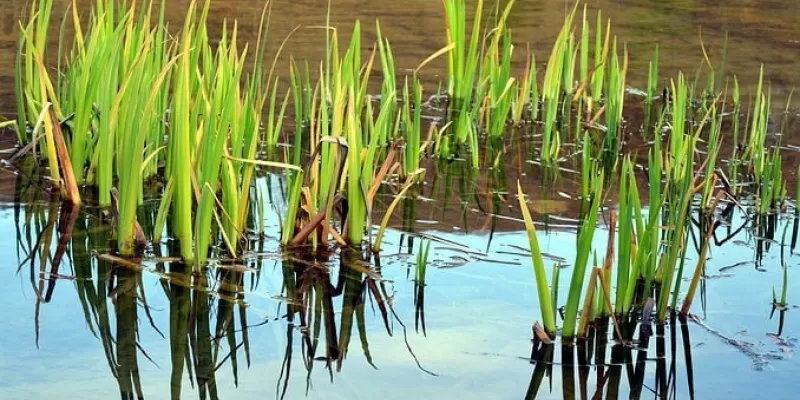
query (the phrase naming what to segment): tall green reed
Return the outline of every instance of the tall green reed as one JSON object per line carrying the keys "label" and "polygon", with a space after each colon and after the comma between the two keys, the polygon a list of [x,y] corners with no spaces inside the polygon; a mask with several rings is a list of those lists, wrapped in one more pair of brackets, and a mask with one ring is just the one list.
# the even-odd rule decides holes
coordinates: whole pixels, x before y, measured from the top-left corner
{"label": "tall green reed", "polygon": [[[522,190],[521,184],[518,182],[517,189],[518,199],[524,220],[529,242],[540,307],[545,331],[551,337],[555,337],[557,329],[555,320],[556,296],[551,296],[548,288],[548,284],[541,250],[539,244],[535,227]],[[553,288],[553,293],[557,293],[557,285],[555,276],[554,275]]]}
{"label": "tall green reed", "polygon": [[450,98],[449,115],[453,123],[452,130],[456,145],[470,145],[475,142],[476,133],[474,127],[472,108],[473,99],[480,59],[481,24],[483,9],[483,0],[477,0],[471,31],[467,37],[466,0],[444,0],[445,20],[447,39],[447,45],[452,46],[452,50],[448,53],[448,94]]}
{"label": "tall green reed", "polygon": [[617,156],[621,151],[621,126],[623,115],[624,101],[626,88],[625,84],[627,71],[628,60],[627,49],[624,50],[623,60],[621,66],[617,53],[616,37],[613,41],[608,72],[607,97],[605,106],[606,126],[605,138],[603,144],[603,151],[602,158],[604,161],[604,168],[610,170],[617,161]]}
{"label": "tall green reed", "polygon": [[[411,92],[409,92],[409,84],[407,79],[404,88],[404,99],[402,119],[405,127],[405,146],[403,164],[403,176],[408,177],[420,168],[421,151],[422,119],[421,120],[422,106],[422,86],[416,74],[412,78]],[[381,113],[376,124],[384,132],[390,129],[386,125],[390,123],[393,112],[392,103],[381,108]],[[379,142],[385,134],[374,133],[379,135]],[[393,95],[390,95],[389,101],[393,101]]]}
{"label": "tall green reed", "polygon": [[136,242],[137,235],[143,235],[136,219],[137,209],[143,200],[142,186],[144,170],[147,164],[145,157],[145,145],[156,146],[160,143],[147,143],[148,130],[141,127],[153,127],[161,121],[161,111],[154,107],[166,77],[175,63],[175,58],[162,67],[156,53],[148,51],[156,35],[152,35],[145,40],[129,68],[110,111],[107,125],[104,130],[112,142],[116,144],[114,152],[117,156],[115,162],[119,189],[117,231],[118,251],[123,255],[130,256],[134,254],[135,247],[142,244]]}
{"label": "tall green reed", "polygon": [[[395,65],[391,45],[388,39],[383,36],[381,32],[380,23],[376,22],[377,37],[381,69],[383,76],[383,80],[381,86],[381,107],[390,102],[389,108],[385,117],[385,124],[391,124],[395,119],[395,111],[397,99],[397,89]],[[378,144],[382,146],[387,144],[390,138],[388,134],[391,132],[388,126],[379,126],[379,132],[380,136]],[[414,83],[415,105],[416,107],[417,80],[415,76]],[[406,102],[409,97],[405,96]]]}
{"label": "tall green reed", "polygon": [[591,196],[590,205],[587,213],[579,227],[577,242],[577,250],[576,259],[572,273],[567,301],[564,314],[564,325],[562,331],[563,336],[568,339],[574,338],[577,332],[576,328],[578,309],[583,287],[587,267],[592,250],[592,243],[597,224],[600,206],[603,200],[602,196],[604,177],[604,172],[599,169],[592,178],[591,189]]}
{"label": "tall green reed", "polygon": [[653,59],[648,64],[648,72],[647,87],[644,102],[645,118],[644,116],[643,133],[648,136],[650,130],[654,109],[655,101],[658,95],[659,67],[659,49],[657,44],[654,50]]}
{"label": "tall green reed", "polygon": [[[758,162],[758,157],[762,156],[765,152],[765,143],[770,115],[771,101],[770,91],[764,94],[763,81],[763,64],[760,68],[758,81],[755,93],[755,98],[751,113],[752,117],[745,150],[743,154],[744,160],[751,165]],[[756,170],[762,168],[764,164],[755,166]]]}
{"label": "tall green reed", "polygon": [[[542,90],[543,113],[544,123],[542,134],[542,141],[540,153],[540,157],[543,162],[555,162],[559,156],[561,143],[560,132],[556,126],[556,122],[561,105],[563,85],[567,85],[567,81],[564,76],[565,72],[572,70],[573,65],[569,47],[571,27],[577,8],[577,4],[566,17],[552,50],[547,65]],[[568,85],[573,84],[570,80]]]}
{"label": "tall green reed", "polygon": [[526,58],[526,65],[522,77],[517,86],[517,90],[512,93],[513,97],[512,102],[512,120],[514,125],[519,125],[523,120],[526,109],[528,109],[530,120],[535,121],[538,117],[538,105],[539,101],[538,94],[537,71],[535,55],[531,54]]}
{"label": "tall green reed", "polygon": [[[491,33],[491,40],[483,60],[482,67],[483,71],[481,81],[483,87],[479,90],[486,93],[483,99],[482,117],[486,131],[491,138],[498,138],[504,135],[512,106],[515,80],[511,75],[511,65],[513,53],[513,48],[510,31],[507,26],[507,20],[515,1],[510,1],[497,22],[495,27]],[[524,88],[524,93],[529,93]]]}

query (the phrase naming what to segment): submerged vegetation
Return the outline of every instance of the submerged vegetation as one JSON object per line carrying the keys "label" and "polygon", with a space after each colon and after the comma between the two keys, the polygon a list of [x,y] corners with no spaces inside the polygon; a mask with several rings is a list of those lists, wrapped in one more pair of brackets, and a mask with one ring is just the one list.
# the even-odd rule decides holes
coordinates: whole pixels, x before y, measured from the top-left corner
{"label": "submerged vegetation", "polygon": [[[526,161],[542,166],[546,178],[572,166],[580,178],[580,222],[577,227],[575,260],[564,273],[571,275],[560,330],[564,339],[586,338],[591,324],[607,327],[610,319],[621,344],[634,340],[629,321],[666,323],[672,314],[688,316],[719,226],[729,223],[733,208],[740,208],[767,236],[774,236],[775,218],[787,207],[787,182],[783,174],[780,135],[771,135],[771,91],[762,71],[750,105],[743,103],[737,78],[724,76],[725,58],[716,70],[707,55],[693,82],[682,72],[667,80],[659,76],[659,49],[655,47],[642,102],[644,120],[627,119],[626,111],[638,107],[628,87],[628,50],[611,32],[611,22],[576,6],[568,11],[545,65],[537,65],[535,54],[524,54],[524,69],[515,77],[520,54],[509,18],[514,2],[494,9],[494,20],[485,19],[484,2],[479,0],[470,23],[465,0],[444,0],[445,32],[444,46],[405,77],[397,76],[390,40],[378,28],[374,45],[364,38],[356,20],[348,44],[340,43],[338,29],[325,24],[326,54],[319,66],[283,58],[285,39],[276,54],[266,54],[271,3],[265,4],[254,48],[240,41],[238,22],[226,23],[218,33],[208,29],[209,0],[190,3],[182,29],[174,32],[165,21],[164,5],[131,2],[121,9],[114,1],[98,0],[86,21],[75,2],[61,26],[72,26],[73,37],[61,35],[57,55],[48,57],[47,37],[51,34],[52,0],[35,1],[21,27],[15,76],[20,152],[40,148],[52,182],[67,200],[80,205],[82,193],[92,193],[99,207],[113,207],[115,254],[135,259],[173,238],[183,265],[190,266],[199,280],[212,260],[241,260],[253,231],[266,236],[258,175],[268,168],[286,175],[285,203],[280,211],[280,243],[290,252],[313,258],[339,248],[343,257],[359,258],[366,243],[372,253],[380,253],[383,235],[400,200],[414,198],[425,179],[425,162],[465,160],[473,169],[500,165],[508,142],[524,139],[534,144],[524,148]],[[558,336],[559,262],[548,275],[526,194],[533,191],[518,183],[516,195],[527,232],[543,328],[536,335],[545,342]],[[343,290],[349,308],[341,329],[362,317],[364,290],[378,299],[375,277],[354,269]],[[423,87],[423,66],[435,62],[447,63],[447,76],[440,93]],[[415,302],[423,305],[430,241],[417,258]],[[145,191],[160,198],[157,214],[147,225],[138,220]],[[315,287],[293,295],[302,301],[290,314],[311,320],[299,310],[319,298]],[[397,193],[382,215],[375,215],[380,191]],[[597,230],[605,224],[609,232],[603,257],[598,259]],[[783,266],[784,282],[775,306],[786,307],[788,268]],[[288,65],[289,83],[281,82],[276,67]],[[722,141],[733,140],[729,155]],[[56,71],[45,61],[57,59]],[[418,319],[425,331],[424,311]]]}

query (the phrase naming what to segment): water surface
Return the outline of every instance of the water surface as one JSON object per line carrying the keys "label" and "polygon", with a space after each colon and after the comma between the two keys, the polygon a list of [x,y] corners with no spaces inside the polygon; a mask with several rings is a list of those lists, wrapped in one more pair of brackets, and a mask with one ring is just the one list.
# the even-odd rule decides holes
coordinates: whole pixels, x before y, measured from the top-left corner
{"label": "water surface", "polygon": [[[614,32],[621,42],[627,43],[631,59],[629,84],[643,88],[655,44],[660,46],[662,77],[673,77],[679,69],[692,74],[703,62],[701,42],[705,44],[713,61],[717,63],[721,56],[723,37],[728,34],[728,72],[737,74],[743,87],[755,86],[760,65],[765,64],[765,76],[773,84],[773,94],[783,99],[800,81],[795,71],[800,67],[800,3],[780,0],[681,1],[655,2],[644,0],[586,1],[591,13],[599,9],[604,17],[611,19]],[[375,21],[380,20],[383,33],[391,41],[398,73],[413,68],[445,44],[444,18],[440,1],[414,0],[399,2],[387,0],[331,0],[331,23],[341,30],[342,39],[347,39],[355,19],[361,21],[365,47],[371,50],[375,35]],[[274,0],[268,54],[274,54],[284,38],[299,26],[288,43],[286,53],[315,66],[324,54],[325,38],[320,26],[325,24],[327,0]],[[571,2],[535,0],[517,1],[509,21],[519,57],[523,57],[529,43],[539,62],[545,62]],[[18,18],[29,4],[26,0],[0,0],[3,15],[0,24],[0,112],[13,113],[13,70],[18,28]],[[209,23],[220,28],[225,19],[239,21],[242,38],[254,42],[264,2],[240,0],[212,0]],[[180,26],[190,1],[167,1],[167,17],[176,28]],[[446,64],[443,60],[426,68],[426,77],[444,74]],[[55,0],[54,15],[62,14],[71,0]],[[88,14],[93,0],[78,0],[77,4],[81,14]],[[57,43],[59,22],[54,17],[52,43]],[[288,58],[278,71],[288,75]],[[490,12],[496,2],[486,0],[485,7]]]}
{"label": "water surface", "polygon": [[[465,398],[588,398],[598,391],[603,398],[667,396],[674,398],[794,398],[800,366],[793,354],[800,325],[791,306],[780,329],[778,313],[771,318],[772,287],[781,287],[781,251],[787,255],[792,278],[797,262],[788,246],[780,246],[782,229],[797,222],[782,215],[769,239],[739,212],[719,232],[720,239],[745,224],[743,231],[712,249],[702,296],[691,309],[700,322],[670,323],[663,334],[637,347],[614,346],[609,327],[590,362],[581,366],[558,346],[549,360],[532,364],[531,326],[538,314],[537,295],[515,196],[509,194],[520,177],[531,198],[546,253],[569,264],[575,259],[576,177],[566,172],[555,182],[543,180],[541,170],[512,151],[501,169],[472,170],[462,161],[428,164],[429,175],[416,200],[406,200],[398,207],[380,259],[355,260],[339,251],[312,259],[305,253],[279,251],[277,211],[284,207],[283,177],[266,174],[258,183],[264,195],[266,233],[251,232],[250,252],[242,263],[219,261],[202,279],[192,282],[184,266],[171,258],[169,239],[151,250],[138,268],[114,264],[101,256],[110,252],[103,212],[90,206],[72,211],[51,200],[40,181],[26,177],[36,168],[0,169],[0,296],[4,304],[4,344],[0,345],[0,399],[55,398],[103,399],[140,393],[146,398],[193,397],[226,398]],[[590,9],[602,8],[632,55],[630,85],[641,87],[653,45],[660,45],[662,76],[673,76],[678,69],[694,71],[701,63],[700,33],[713,58],[718,59],[723,36],[728,32],[728,70],[739,75],[743,86],[753,86],[761,62],[778,99],[798,84],[800,53],[799,3],[737,0],[724,2],[591,1]],[[353,20],[360,19],[369,38],[377,17],[392,43],[399,72],[413,67],[444,44],[440,2],[413,0],[403,2],[334,0],[331,17],[346,39]],[[315,63],[323,52],[324,36],[318,26],[324,22],[326,1],[276,1],[273,8],[271,50],[296,26],[303,26],[290,40],[287,54]],[[520,1],[510,19],[520,54],[528,41],[540,61],[545,60],[566,8],[564,2]],[[0,1],[5,16],[0,31],[0,113],[14,113],[12,76],[17,16],[28,2]],[[242,1],[213,1],[211,17],[218,27],[224,18],[239,18],[245,37],[253,37],[262,4]],[[416,253],[431,239],[430,263],[424,286],[415,280]],[[188,1],[169,1],[169,20],[179,23]],[[140,221],[152,223],[152,208],[159,200],[151,198],[141,212]],[[429,66],[425,76],[433,80],[445,71],[442,63]],[[601,226],[594,247],[603,250],[607,231]],[[387,188],[379,199],[381,210],[395,197]],[[796,164],[793,147],[786,152],[787,171]],[[800,286],[790,277],[789,303]],[[0,150],[14,146],[8,135],[1,137]],[[569,283],[561,278],[562,300]],[[697,259],[696,251],[690,251],[688,265]],[[85,12],[91,1],[78,1]],[[613,194],[605,205],[614,208]]]}

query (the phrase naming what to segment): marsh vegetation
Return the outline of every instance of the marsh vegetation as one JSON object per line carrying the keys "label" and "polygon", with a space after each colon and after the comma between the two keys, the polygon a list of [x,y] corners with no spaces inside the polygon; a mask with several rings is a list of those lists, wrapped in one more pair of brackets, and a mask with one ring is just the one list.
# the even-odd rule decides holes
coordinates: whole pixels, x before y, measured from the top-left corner
{"label": "marsh vegetation", "polygon": [[[558,372],[564,397],[643,397],[650,390],[659,398],[692,397],[707,380],[693,371],[691,330],[727,352],[748,357],[759,370],[791,353],[792,268],[798,236],[800,184],[790,155],[798,149],[788,142],[795,117],[790,93],[776,102],[763,64],[751,86],[728,72],[728,40],[718,50],[701,42],[697,69],[664,75],[658,44],[650,52],[642,91],[630,86],[632,53],[604,14],[576,2],[563,12],[563,23],[547,53],[535,54],[515,32],[512,16],[519,4],[443,0],[439,48],[409,70],[397,70],[392,38],[384,35],[378,20],[367,36],[358,20],[345,33],[331,23],[332,1],[314,29],[325,41],[317,64],[293,57],[291,38],[270,36],[273,4],[266,2],[259,16],[254,43],[241,40],[241,23],[229,19],[219,27],[209,24],[210,0],[188,3],[181,26],[168,23],[165,3],[98,1],[86,10],[74,0],[63,15],[53,12],[53,0],[32,1],[20,24],[15,71],[17,120],[2,124],[16,134],[15,152],[5,162],[17,174],[13,222],[19,273],[28,272],[35,295],[35,333],[39,341],[40,308],[51,300],[57,282],[72,281],[87,327],[98,340],[123,398],[143,398],[140,363],[169,360],[171,398],[180,398],[188,381],[201,398],[218,398],[218,376],[238,377],[257,358],[250,332],[277,319],[283,320],[283,354],[275,396],[283,399],[299,373],[309,394],[315,366],[340,373],[356,335],[368,367],[379,368],[370,336],[401,340],[404,357],[427,379],[448,370],[427,344],[428,358],[410,343],[431,333],[431,294],[456,298],[458,313],[471,308],[514,321],[512,335],[491,327],[492,339],[533,340],[532,355],[513,354],[535,364],[526,397],[547,396],[542,381]],[[732,317],[779,312],[778,325],[763,319],[743,329],[767,333],[772,347],[765,349],[708,323],[707,310],[731,300],[738,297]],[[709,284],[746,265],[756,273],[771,272],[771,282],[740,282],[718,299]],[[168,357],[140,346],[145,328],[169,340]],[[481,290],[505,292],[497,309],[480,303]],[[472,262],[484,267],[461,276],[450,272]],[[441,81],[426,71],[442,64]],[[490,280],[476,284],[471,274]]]}

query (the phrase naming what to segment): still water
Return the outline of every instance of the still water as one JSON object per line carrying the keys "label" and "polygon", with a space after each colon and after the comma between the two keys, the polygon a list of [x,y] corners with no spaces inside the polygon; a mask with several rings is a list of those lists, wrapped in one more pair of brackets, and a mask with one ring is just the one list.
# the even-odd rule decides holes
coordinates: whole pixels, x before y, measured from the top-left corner
{"label": "still water", "polygon": [[[791,277],[797,264],[789,248],[780,246],[782,230],[796,221],[780,217],[774,237],[764,238],[741,213],[719,232],[720,239],[747,224],[736,236],[712,247],[702,298],[692,309],[700,322],[674,323],[637,347],[614,346],[610,328],[592,350],[589,362],[581,362],[580,348],[532,354],[531,326],[538,312],[534,281],[515,198],[507,193],[521,177],[535,199],[532,206],[540,217],[543,251],[569,265],[575,257],[575,187],[568,176],[556,185],[542,186],[531,163],[509,161],[508,175],[473,170],[458,163],[430,166],[428,179],[415,199],[399,206],[380,259],[336,252],[325,259],[310,260],[302,253],[282,253],[278,246],[279,214],[286,192],[280,175],[261,177],[266,233],[251,232],[250,253],[242,264],[220,260],[198,285],[192,284],[183,265],[170,258],[169,243],[154,249],[140,265],[112,266],[102,212],[89,206],[73,211],[51,201],[25,171],[0,170],[0,297],[4,304],[0,367],[0,399],[216,398],[460,398],[464,399],[591,398],[657,397],[712,399],[794,399],[800,363],[793,355],[800,324],[793,306],[783,315],[771,315],[772,288],[781,287],[780,252],[787,254]],[[613,21],[615,33],[630,46],[632,85],[641,85],[653,46],[660,45],[662,77],[681,69],[692,71],[701,63],[700,35],[713,56],[719,56],[723,36],[728,32],[728,67],[746,87],[753,84],[761,62],[778,98],[800,82],[796,72],[800,66],[799,3],[788,1],[630,1],[590,2]],[[440,2],[412,0],[406,2],[333,0],[330,18],[346,34],[354,19],[361,19],[367,36],[372,34],[377,17],[394,48],[398,71],[412,68],[444,44]],[[290,38],[287,53],[314,63],[323,52],[324,36],[318,26],[324,22],[326,1],[274,1],[271,30],[272,50],[295,26],[303,26]],[[567,6],[561,1],[519,1],[510,22],[521,50],[528,40],[541,61],[545,59]],[[0,29],[0,113],[13,113],[13,63],[17,17],[28,2],[0,1],[4,15]],[[215,24],[238,17],[246,37],[254,33],[262,4],[243,1],[213,1],[211,14]],[[424,283],[415,277],[418,252],[430,239],[431,253]],[[189,1],[168,1],[170,20],[179,22]],[[789,304],[800,289],[800,281],[789,278]],[[428,67],[431,80],[444,72],[443,63]],[[595,248],[603,249],[607,230],[598,230]],[[146,206],[139,221],[153,220]],[[562,299],[566,297],[567,279],[561,280]],[[386,205],[394,196],[387,192],[381,198]],[[86,12],[91,2],[77,2]],[[5,137],[0,149],[12,147]]]}
{"label": "still water", "polygon": [[[123,398],[220,398],[436,398],[585,398],[597,392],[602,398],[668,396],[676,398],[793,398],[800,364],[793,354],[800,324],[791,305],[782,326],[778,312],[771,318],[771,288],[781,286],[780,244],[757,236],[741,213],[718,232],[720,241],[746,223],[741,233],[713,248],[700,301],[692,308],[699,322],[668,324],[665,332],[630,347],[614,345],[610,328],[594,343],[589,363],[571,355],[574,347],[556,347],[544,362],[532,364],[531,325],[538,309],[533,278],[517,214],[501,198],[499,214],[479,210],[486,189],[469,185],[473,178],[443,168],[438,187],[430,182],[421,189],[418,200],[403,203],[380,257],[364,260],[355,254],[334,254],[313,260],[300,253],[281,253],[277,247],[278,217],[272,211],[265,215],[267,235],[251,235],[251,251],[243,263],[233,264],[222,259],[199,283],[191,284],[185,267],[169,257],[169,245],[160,246],[140,265],[114,265],[102,255],[108,253],[107,228],[99,227],[100,211],[87,206],[77,211],[52,203],[20,174],[15,181],[16,202],[0,204],[0,252],[6,261],[1,271],[0,292],[5,304],[4,341],[0,348],[0,397],[7,399],[50,398],[108,399],[123,393]],[[563,258],[567,265],[574,259],[575,221],[557,214],[569,209],[553,198],[539,206],[553,210],[541,244],[549,262]],[[259,182],[268,210],[283,207],[281,176],[264,176]],[[415,276],[418,251],[430,239],[429,265],[423,285]],[[465,219],[445,222],[444,194],[457,198],[454,207]],[[607,230],[599,230],[594,248],[603,248]],[[790,278],[790,303],[800,284]],[[569,283],[562,279],[561,294],[565,298]],[[777,233],[793,220],[778,221]],[[143,210],[141,222],[153,217]]]}
{"label": "still water", "polygon": [[[656,43],[660,48],[662,76],[673,77],[679,69],[692,74],[703,62],[702,41],[714,62],[720,59],[724,36],[728,35],[728,72],[737,75],[744,88],[755,84],[760,64],[765,64],[765,77],[772,83],[777,105],[800,80],[796,73],[800,64],[800,2],[780,0],[716,0],[712,1],[680,0],[655,2],[647,0],[602,0],[585,2],[591,13],[599,9],[604,17],[611,20],[614,34],[628,45],[630,55],[629,84],[643,88],[647,75],[647,66]],[[445,44],[444,15],[440,1],[418,0],[395,1],[387,0],[331,0],[331,23],[339,29],[342,40],[348,39],[354,20],[361,20],[364,46],[371,50],[375,33],[375,21],[380,20],[384,35],[391,41],[398,73],[413,68]],[[268,54],[274,54],[285,37],[296,28],[300,27],[288,40],[280,73],[288,73],[288,55],[307,61],[314,67],[324,54],[325,36],[320,28],[325,22],[328,0],[273,0]],[[540,62],[545,61],[571,2],[539,0],[518,0],[509,20],[521,65],[528,43]],[[0,112],[13,112],[13,69],[19,17],[30,4],[26,0],[0,0],[3,16],[0,20]],[[262,1],[232,0],[212,0],[209,23],[220,28],[224,20],[239,20],[242,39],[254,41],[263,5]],[[171,0],[167,3],[167,16],[174,26],[180,26],[190,0]],[[444,60],[426,67],[427,78],[445,73]],[[62,14],[72,2],[68,0],[55,0],[54,15]],[[88,14],[94,0],[77,0],[79,13]],[[57,43],[59,23],[53,23],[52,43]],[[493,9],[494,2],[487,0],[485,9]]]}

